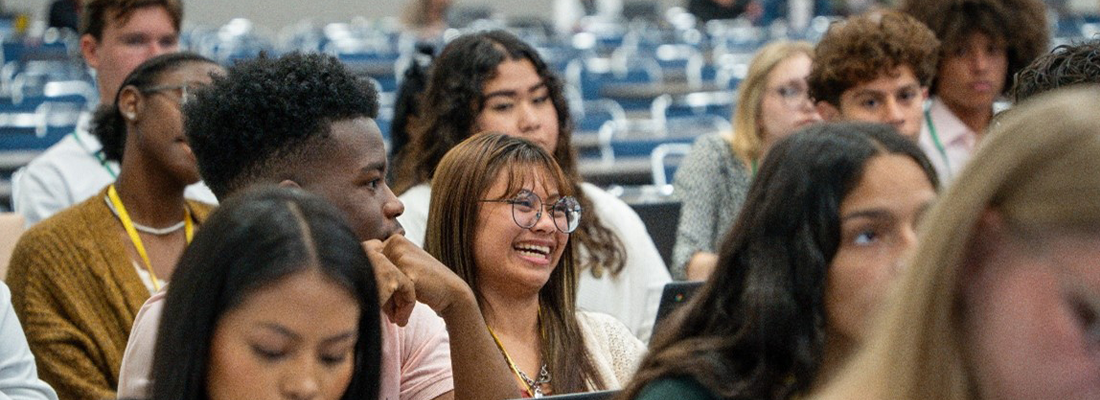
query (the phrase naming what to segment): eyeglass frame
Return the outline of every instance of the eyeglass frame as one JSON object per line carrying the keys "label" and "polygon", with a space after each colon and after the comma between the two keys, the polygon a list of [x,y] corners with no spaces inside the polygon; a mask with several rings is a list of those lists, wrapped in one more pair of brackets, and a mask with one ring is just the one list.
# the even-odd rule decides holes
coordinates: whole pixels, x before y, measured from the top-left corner
{"label": "eyeglass frame", "polygon": [[[537,225],[543,215],[543,211],[547,209],[546,204],[540,196],[530,191],[524,190],[511,198],[499,199],[480,199],[479,202],[507,203],[511,205],[512,217],[514,223],[518,226],[524,229],[529,229]],[[523,193],[527,193],[527,195],[533,197],[538,201],[539,205],[533,221],[529,226],[525,226],[519,222],[516,213],[516,204],[521,200],[516,197]],[[580,221],[583,216],[583,208],[580,204],[579,200],[572,196],[561,196],[549,206],[552,213],[553,208],[567,201],[572,200],[576,206],[575,210],[577,215],[577,224],[570,230],[563,230],[551,214],[550,218],[553,224],[558,231],[566,234],[570,234],[576,231],[580,224]]]}
{"label": "eyeglass frame", "polygon": [[178,101],[181,107],[194,100],[195,94],[191,91],[199,89],[197,88],[191,88],[192,84],[188,82],[184,83],[175,85],[157,85],[141,89],[139,91],[144,94],[159,93],[170,90],[180,90],[180,95]]}
{"label": "eyeglass frame", "polygon": [[[768,88],[768,93],[773,93],[778,95],[783,105],[789,109],[796,110],[803,106],[808,102],[812,104],[813,100],[810,96],[809,91],[809,87],[803,79],[801,86],[795,82],[788,82],[778,86]],[[784,93],[791,90],[796,91],[791,93]]]}

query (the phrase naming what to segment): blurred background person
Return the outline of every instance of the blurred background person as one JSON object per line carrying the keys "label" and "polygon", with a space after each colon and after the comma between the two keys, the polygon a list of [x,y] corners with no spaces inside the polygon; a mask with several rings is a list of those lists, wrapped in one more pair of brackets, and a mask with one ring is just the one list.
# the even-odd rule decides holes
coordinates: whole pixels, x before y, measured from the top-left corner
{"label": "blurred background person", "polygon": [[924,102],[936,71],[939,42],[932,31],[909,15],[893,11],[879,11],[854,16],[832,24],[815,48],[814,64],[808,80],[811,95],[823,119],[827,121],[849,120],[886,123],[894,126],[898,132],[914,141],[918,140],[923,122]]}
{"label": "blurred background person", "polygon": [[920,143],[935,166],[942,182],[946,185],[966,164],[988,126],[994,114],[994,102],[1007,93],[1017,72],[1048,49],[1049,36],[1046,7],[1041,0],[908,0],[899,7],[929,27],[941,42],[939,62],[931,88],[931,105],[924,112]]}
{"label": "blurred background person", "polygon": [[31,348],[37,356],[40,374],[66,399],[100,399],[115,396],[121,360],[133,320],[142,303],[171,279],[178,259],[213,206],[183,198],[185,187],[200,180],[196,160],[184,135],[181,107],[215,75],[225,71],[210,59],[190,53],[173,53],[155,57],[138,66],[122,83],[112,103],[98,110],[92,124],[92,132],[104,145],[104,156],[121,164],[118,180],[99,190],[98,194],[32,227],[20,239],[13,253],[7,280],[13,292],[13,305],[24,324]]}
{"label": "blurred background person", "polygon": [[809,97],[806,80],[811,68],[813,49],[810,43],[781,41],[767,45],[759,51],[750,64],[747,75],[738,87],[737,107],[733,114],[733,132],[699,137],[677,171],[674,187],[682,204],[670,270],[675,279],[704,280],[713,269],[717,258],[717,248],[738,214],[751,181],[760,161],[772,145],[805,125],[821,120]]}
{"label": "blurred background person", "polygon": [[1017,73],[1014,84],[1010,92],[1014,102],[1021,102],[1042,93],[1064,87],[1069,87],[1079,85],[1095,85],[1100,84],[1100,65],[1096,58],[1100,53],[1100,40],[1094,39],[1080,43],[1058,46],[1049,53],[1037,58],[1027,66]]}

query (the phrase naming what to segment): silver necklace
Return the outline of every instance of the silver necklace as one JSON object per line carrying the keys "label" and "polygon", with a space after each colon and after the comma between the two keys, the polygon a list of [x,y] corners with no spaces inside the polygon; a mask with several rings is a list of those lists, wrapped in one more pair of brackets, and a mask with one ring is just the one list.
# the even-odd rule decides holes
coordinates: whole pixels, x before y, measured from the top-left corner
{"label": "silver necklace", "polygon": [[533,389],[533,398],[543,398],[542,385],[550,383],[551,379],[547,364],[544,363],[541,368],[540,372],[537,379],[533,380],[521,370],[520,371],[517,367],[516,370],[527,385]]}
{"label": "silver necklace", "polygon": [[[132,221],[135,229],[142,232],[158,236],[164,236],[173,233],[182,229],[185,227],[185,221],[180,221],[173,225],[163,228],[156,228],[143,225],[140,224],[135,221]],[[105,197],[105,201],[108,207],[116,218],[120,217],[118,212],[108,197]]]}

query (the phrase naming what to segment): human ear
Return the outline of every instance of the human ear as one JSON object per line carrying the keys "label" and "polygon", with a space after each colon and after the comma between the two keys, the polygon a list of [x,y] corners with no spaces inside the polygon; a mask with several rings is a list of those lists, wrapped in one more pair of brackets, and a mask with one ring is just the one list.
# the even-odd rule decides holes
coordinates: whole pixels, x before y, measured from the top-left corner
{"label": "human ear", "polygon": [[126,86],[119,92],[117,106],[120,113],[129,121],[134,122],[139,118],[141,110],[143,106],[143,98],[137,88],[133,86]]}
{"label": "human ear", "polygon": [[91,34],[86,34],[81,36],[80,41],[80,46],[82,55],[85,61],[88,65],[90,67],[98,70],[99,65],[98,58],[98,40],[94,38]]}

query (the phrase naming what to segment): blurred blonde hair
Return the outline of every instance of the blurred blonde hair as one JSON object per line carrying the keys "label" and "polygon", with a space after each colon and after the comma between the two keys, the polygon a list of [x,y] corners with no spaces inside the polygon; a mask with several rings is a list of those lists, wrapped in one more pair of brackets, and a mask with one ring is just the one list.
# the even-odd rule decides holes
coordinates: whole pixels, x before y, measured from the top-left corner
{"label": "blurred blonde hair", "polygon": [[885,308],[868,344],[842,373],[819,393],[818,399],[977,399],[978,395],[965,354],[968,347],[963,336],[960,287],[965,268],[980,257],[972,247],[979,218],[987,210],[997,210],[1004,218],[1006,226],[1020,228],[1025,232],[1047,232],[1093,230],[1100,226],[1100,170],[1100,89],[1075,89],[1050,93],[1036,97],[1003,115],[983,140],[976,155],[930,213],[914,259],[899,282]]}
{"label": "blurred blonde hair", "polygon": [[805,55],[813,59],[813,45],[807,42],[778,41],[761,48],[750,63],[746,78],[740,83],[736,108],[733,114],[733,133],[730,141],[735,155],[748,166],[761,158],[763,151],[763,129],[760,125],[763,98],[767,91],[768,77],[778,64],[797,55]]}

